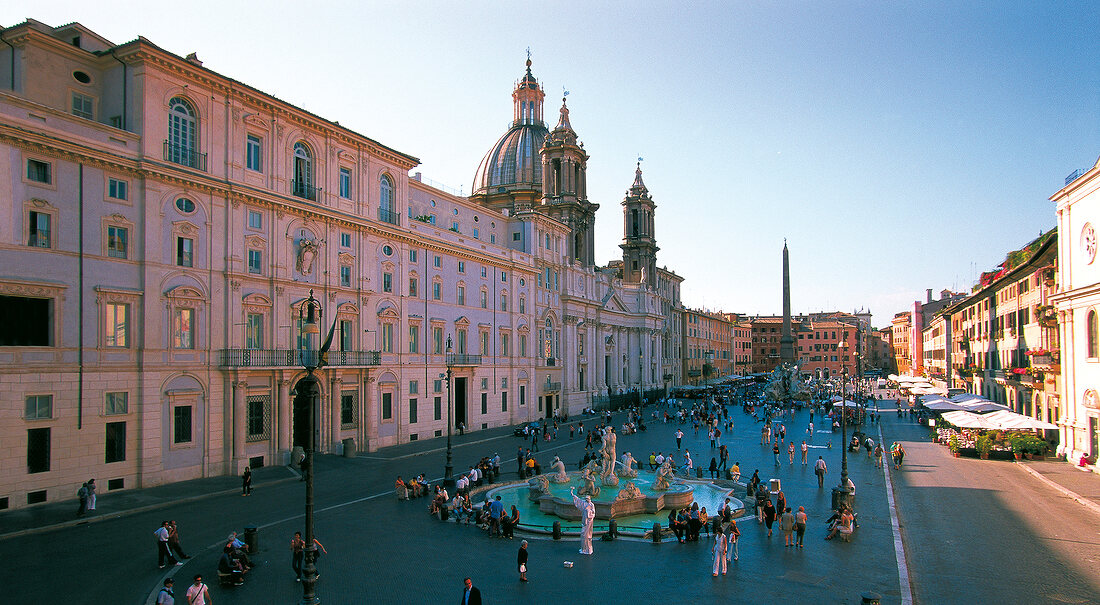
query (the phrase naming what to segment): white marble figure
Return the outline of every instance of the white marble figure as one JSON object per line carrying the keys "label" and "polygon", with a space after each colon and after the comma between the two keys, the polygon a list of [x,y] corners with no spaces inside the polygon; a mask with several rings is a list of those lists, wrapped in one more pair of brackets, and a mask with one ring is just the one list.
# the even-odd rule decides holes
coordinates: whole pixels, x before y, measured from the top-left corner
{"label": "white marble figure", "polygon": [[538,475],[528,480],[529,489],[532,490],[532,496],[534,497],[550,494],[549,485],[549,478],[545,475]]}
{"label": "white marble figure", "polygon": [[580,490],[580,494],[585,495],[598,496],[600,492],[600,487],[595,482],[597,476],[594,469],[595,460],[588,466],[581,470],[581,478],[585,484]]}
{"label": "white marble figure", "polygon": [[312,273],[313,267],[317,254],[317,245],[313,240],[303,237],[299,242],[299,248],[297,260],[297,271],[303,275],[308,275]]}
{"label": "white marble figure", "polygon": [[550,467],[556,472],[549,478],[555,483],[566,483],[569,481],[564,464],[559,457],[555,456],[554,460]]}
{"label": "white marble figure", "polygon": [[725,534],[718,530],[714,535],[714,543],[712,548],[713,558],[713,575],[717,576],[720,569],[723,576],[727,573],[727,560],[726,553],[728,544]]}
{"label": "white marble figure", "polygon": [[622,457],[621,465],[617,473],[619,477],[628,478],[637,478],[638,471],[632,467],[637,462],[632,456],[630,452],[625,452]]}
{"label": "white marble figure", "polygon": [[658,470],[652,489],[659,491],[665,491],[669,489],[671,485],[671,481],[674,475],[673,468],[667,459]]}
{"label": "white marble figure", "polygon": [[644,497],[644,496],[638,487],[632,482],[628,482],[618,493],[615,499],[616,501],[627,500]]}
{"label": "white marble figure", "polygon": [[602,484],[609,486],[614,486],[618,484],[618,479],[615,474],[616,450],[617,437],[612,427],[607,427],[604,432],[603,439],[601,472]]}
{"label": "white marble figure", "polygon": [[576,495],[575,490],[571,489],[571,493],[574,505],[581,513],[581,545],[580,554],[589,555],[593,554],[592,541],[592,536],[593,524],[595,516],[595,505],[591,502],[591,497],[586,495],[583,500]]}

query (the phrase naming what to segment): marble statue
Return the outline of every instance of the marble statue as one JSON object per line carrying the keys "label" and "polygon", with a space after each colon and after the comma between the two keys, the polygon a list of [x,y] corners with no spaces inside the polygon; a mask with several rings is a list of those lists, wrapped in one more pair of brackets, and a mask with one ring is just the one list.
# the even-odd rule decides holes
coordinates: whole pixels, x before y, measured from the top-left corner
{"label": "marble statue", "polygon": [[555,483],[567,483],[569,479],[566,472],[565,465],[560,459],[559,457],[555,456],[554,460],[550,467],[556,472],[549,478]]}
{"label": "marble statue", "polygon": [[603,439],[601,470],[600,477],[601,475],[603,485],[614,486],[618,484],[618,479],[615,474],[616,452],[616,447],[617,437],[612,427],[607,427],[604,432]]}
{"label": "marble statue", "polygon": [[591,500],[591,496],[585,495],[583,500],[576,494],[575,490],[571,489],[571,493],[574,505],[580,512],[582,525],[580,534],[581,538],[581,545],[580,554],[589,555],[593,554],[592,541],[592,532],[595,515],[595,506]]}
{"label": "marble statue", "polygon": [[615,499],[616,501],[627,500],[644,497],[644,496],[638,487],[632,482],[628,482],[619,492]]}
{"label": "marble statue", "polygon": [[539,475],[529,479],[528,484],[531,494],[532,500],[543,495],[550,495],[549,480],[546,475]]}
{"label": "marble statue", "polygon": [[600,492],[600,487],[595,483],[596,477],[597,477],[591,464],[581,471],[581,477],[585,485],[580,490],[581,495],[598,496]]}
{"label": "marble statue", "polygon": [[671,485],[671,481],[674,476],[674,471],[669,461],[667,459],[658,470],[652,489],[659,491],[665,491],[669,489]]}
{"label": "marble statue", "polygon": [[308,275],[312,273],[315,260],[318,252],[317,245],[313,240],[303,237],[299,242],[299,247],[296,265],[297,271],[303,275]]}
{"label": "marble statue", "polygon": [[630,452],[625,452],[622,457],[621,465],[617,472],[619,477],[628,478],[636,478],[638,474],[637,470],[632,467],[637,462],[632,456]]}

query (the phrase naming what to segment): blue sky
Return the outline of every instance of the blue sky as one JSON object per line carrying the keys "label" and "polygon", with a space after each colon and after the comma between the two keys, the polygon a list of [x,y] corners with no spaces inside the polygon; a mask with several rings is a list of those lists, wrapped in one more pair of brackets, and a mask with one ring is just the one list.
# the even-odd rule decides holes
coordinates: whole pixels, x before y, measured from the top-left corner
{"label": "blue sky", "polygon": [[793,311],[870,308],[878,326],[930,289],[969,289],[977,276],[1056,222],[1051,197],[1071,171],[1093,165],[1100,154],[1099,2],[741,2],[721,3],[571,2],[194,2],[173,8],[142,2],[81,3],[48,1],[0,6],[0,23],[8,27],[29,17],[54,25],[76,20],[118,44],[141,35],[180,56],[195,51],[207,66],[422,159],[423,175],[468,193],[477,164],[511,120],[511,91],[530,47],[536,76],[547,90],[546,120],[555,121],[563,87],[569,90],[570,119],[589,154],[589,199],[602,205],[597,217],[597,262],[620,257],[621,202],[639,155],[657,210],[658,261],[686,278],[682,296],[688,305],[748,313],[780,312],[780,251],[786,237],[791,251]]}

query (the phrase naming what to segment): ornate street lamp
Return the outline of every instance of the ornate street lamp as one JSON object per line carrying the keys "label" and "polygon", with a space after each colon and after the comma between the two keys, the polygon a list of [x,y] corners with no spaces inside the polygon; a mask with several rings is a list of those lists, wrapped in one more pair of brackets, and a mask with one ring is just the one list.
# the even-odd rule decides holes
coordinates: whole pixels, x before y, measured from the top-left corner
{"label": "ornate street lamp", "polygon": [[453,405],[451,385],[453,366],[452,341],[451,336],[448,336],[446,344],[446,353],[445,357],[448,405],[447,437],[446,454],[446,461],[444,473],[443,484],[446,488],[453,488],[455,485],[455,480],[453,474],[452,451],[452,427],[453,423],[452,414]]}
{"label": "ornate street lamp", "polygon": [[[840,385],[841,397],[842,458],[841,476],[839,486],[833,488],[832,495],[832,502],[834,510],[839,510],[839,506],[843,504],[852,509],[854,497],[848,485],[848,476],[847,461],[848,443],[846,434],[847,422],[846,399],[846,387],[848,379],[848,368],[845,364],[842,369],[842,377]],[[848,344],[842,340],[838,345],[838,349],[845,353],[848,349]]]}
{"label": "ornate street lamp", "polygon": [[300,344],[300,357],[307,374],[298,384],[298,395],[306,397],[309,402],[309,413],[308,434],[304,447],[304,477],[306,486],[305,503],[305,546],[302,584],[303,595],[299,605],[320,605],[320,600],[314,591],[318,576],[315,565],[316,551],[314,531],[314,452],[316,444],[316,413],[317,381],[313,374],[319,365],[320,355],[316,345],[320,332],[320,321],[323,311],[320,302],[315,298],[311,288],[308,299],[299,307],[299,316],[302,333],[305,337]]}

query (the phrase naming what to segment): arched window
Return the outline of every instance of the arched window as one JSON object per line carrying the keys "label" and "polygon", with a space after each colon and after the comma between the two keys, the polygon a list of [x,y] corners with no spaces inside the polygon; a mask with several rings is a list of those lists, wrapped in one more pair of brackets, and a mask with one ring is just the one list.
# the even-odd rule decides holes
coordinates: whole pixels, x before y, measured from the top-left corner
{"label": "arched window", "polygon": [[545,321],[545,329],[543,343],[543,356],[548,359],[554,358],[553,341],[553,326],[551,318],[547,317]]}
{"label": "arched window", "polygon": [[296,142],[293,148],[293,169],[292,192],[295,196],[311,200],[316,200],[316,191],[313,185],[314,180],[312,154],[308,146],[302,142]]}
{"label": "arched window", "polygon": [[398,215],[394,209],[394,188],[393,183],[388,175],[382,175],[379,182],[379,218],[381,221],[393,224],[398,224]]}
{"label": "arched window", "polygon": [[1087,317],[1087,349],[1089,358],[1095,358],[1100,357],[1100,328],[1098,328],[1098,320],[1096,311],[1090,310]]}
{"label": "arched window", "polygon": [[165,153],[167,160],[190,167],[198,168],[197,139],[197,124],[196,113],[191,105],[185,98],[175,97],[169,101],[169,122]]}

